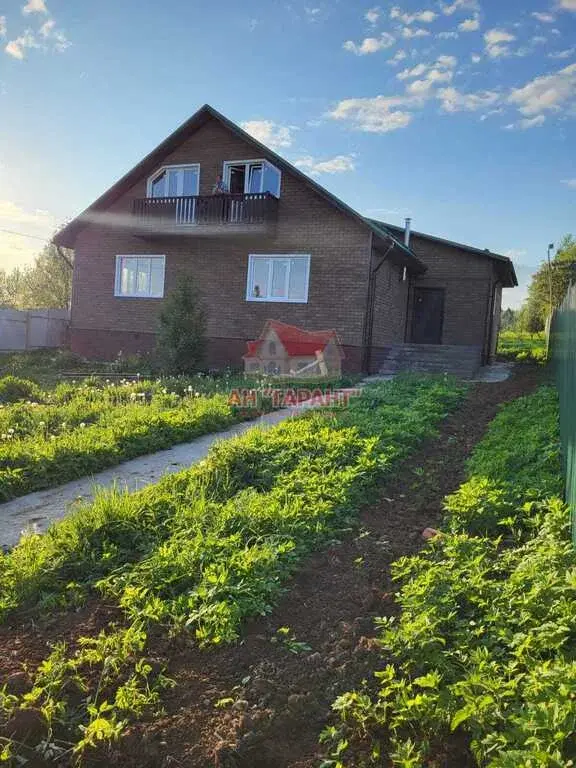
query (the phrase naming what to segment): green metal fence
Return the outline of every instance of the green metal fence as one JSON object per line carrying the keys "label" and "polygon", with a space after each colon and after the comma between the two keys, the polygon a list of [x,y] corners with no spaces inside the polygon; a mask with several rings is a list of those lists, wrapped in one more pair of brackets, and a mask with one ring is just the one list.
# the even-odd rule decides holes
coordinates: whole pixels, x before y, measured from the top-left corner
{"label": "green metal fence", "polygon": [[550,351],[556,379],[560,403],[560,430],[562,446],[562,453],[566,482],[566,501],[570,504],[572,511],[572,536],[576,544],[576,347],[576,284],[572,284],[569,288],[560,308],[555,311],[551,326],[550,337]]}

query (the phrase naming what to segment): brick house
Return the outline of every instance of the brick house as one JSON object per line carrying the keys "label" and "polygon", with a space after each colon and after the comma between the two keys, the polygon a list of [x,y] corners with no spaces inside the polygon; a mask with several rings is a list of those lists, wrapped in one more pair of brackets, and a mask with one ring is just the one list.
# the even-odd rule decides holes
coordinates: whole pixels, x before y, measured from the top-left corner
{"label": "brick house", "polygon": [[[126,354],[153,350],[158,313],[163,299],[184,275],[192,276],[203,297],[207,313],[209,367],[241,367],[247,341],[257,339],[268,318],[312,331],[335,328],[342,345],[344,371],[373,371],[426,366],[445,370],[463,365],[471,369],[492,359],[497,339],[502,288],[517,285],[512,261],[498,254],[392,226],[362,216],[206,104],[79,216],[55,235],[55,243],[75,250],[70,341],[73,351],[93,359],[113,359],[121,349]],[[226,194],[214,194],[216,182],[220,176]]]}

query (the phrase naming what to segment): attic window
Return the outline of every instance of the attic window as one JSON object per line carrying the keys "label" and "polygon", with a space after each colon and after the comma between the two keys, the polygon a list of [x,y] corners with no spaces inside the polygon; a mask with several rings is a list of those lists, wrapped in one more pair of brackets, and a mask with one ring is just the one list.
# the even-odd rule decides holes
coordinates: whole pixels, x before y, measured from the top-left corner
{"label": "attic window", "polygon": [[148,197],[157,198],[173,197],[194,196],[199,195],[199,180],[200,168],[199,164],[190,164],[179,166],[164,166],[149,178],[147,191]]}
{"label": "attic window", "polygon": [[249,254],[246,301],[275,302],[308,303],[308,292],[310,261],[310,255],[257,255]]}
{"label": "attic window", "polygon": [[259,194],[268,192],[278,198],[280,197],[281,174],[280,170],[266,160],[251,160],[247,161],[228,161],[224,162],[223,174],[224,182],[228,191],[232,194]]}

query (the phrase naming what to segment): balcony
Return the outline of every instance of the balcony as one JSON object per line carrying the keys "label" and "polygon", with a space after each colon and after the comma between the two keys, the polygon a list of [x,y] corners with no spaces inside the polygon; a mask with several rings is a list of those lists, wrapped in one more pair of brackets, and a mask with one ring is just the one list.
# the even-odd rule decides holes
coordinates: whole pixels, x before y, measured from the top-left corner
{"label": "balcony", "polygon": [[133,203],[134,234],[144,237],[164,236],[169,235],[208,236],[234,234],[268,234],[273,228],[277,218],[278,199],[270,193],[233,194],[201,196],[163,197],[136,199]]}

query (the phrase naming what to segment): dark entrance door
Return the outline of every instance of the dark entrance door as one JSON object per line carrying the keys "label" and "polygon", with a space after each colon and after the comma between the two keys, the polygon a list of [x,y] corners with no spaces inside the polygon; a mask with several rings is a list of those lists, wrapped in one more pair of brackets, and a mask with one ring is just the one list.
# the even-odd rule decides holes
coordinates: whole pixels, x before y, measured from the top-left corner
{"label": "dark entrance door", "polygon": [[418,344],[441,344],[444,308],[444,289],[430,288],[414,288],[411,336],[410,342]]}

